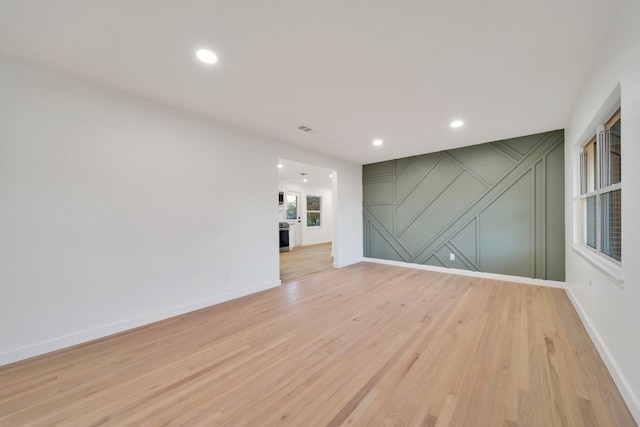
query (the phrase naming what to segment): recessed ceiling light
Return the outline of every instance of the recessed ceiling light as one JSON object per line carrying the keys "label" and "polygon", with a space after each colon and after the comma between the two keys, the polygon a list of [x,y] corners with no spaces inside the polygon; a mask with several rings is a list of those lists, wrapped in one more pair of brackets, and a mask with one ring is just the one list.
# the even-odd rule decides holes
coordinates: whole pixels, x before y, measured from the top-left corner
{"label": "recessed ceiling light", "polygon": [[283,166],[282,164],[278,164],[277,166],[280,170],[281,168],[282,170]]}
{"label": "recessed ceiling light", "polygon": [[451,122],[450,125],[453,128],[458,128],[462,126],[463,126],[464,122],[461,120],[455,120]]}
{"label": "recessed ceiling light", "polygon": [[372,142],[374,146],[381,146],[383,143],[384,142],[380,139],[374,139],[376,140],[372,140],[374,141]]}
{"label": "recessed ceiling light", "polygon": [[331,174],[330,173],[329,178],[333,178],[333,174]]}
{"label": "recessed ceiling light", "polygon": [[208,64],[213,64],[217,62],[218,58],[216,54],[209,50],[205,49],[199,49],[196,53],[197,58],[202,62]]}
{"label": "recessed ceiling light", "polygon": [[306,177],[305,179],[304,177],[303,182],[307,182],[308,181]]}

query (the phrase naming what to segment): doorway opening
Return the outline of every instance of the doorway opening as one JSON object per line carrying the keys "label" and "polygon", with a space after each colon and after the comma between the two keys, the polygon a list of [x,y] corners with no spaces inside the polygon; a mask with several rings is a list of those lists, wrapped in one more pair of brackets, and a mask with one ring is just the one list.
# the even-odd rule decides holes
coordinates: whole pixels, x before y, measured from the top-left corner
{"label": "doorway opening", "polygon": [[333,267],[333,248],[335,217],[335,172],[327,168],[280,158],[278,162],[279,191],[282,195],[282,201],[279,205],[279,223],[288,228],[289,247],[280,250],[280,278],[282,283],[287,283],[317,272],[324,271]]}

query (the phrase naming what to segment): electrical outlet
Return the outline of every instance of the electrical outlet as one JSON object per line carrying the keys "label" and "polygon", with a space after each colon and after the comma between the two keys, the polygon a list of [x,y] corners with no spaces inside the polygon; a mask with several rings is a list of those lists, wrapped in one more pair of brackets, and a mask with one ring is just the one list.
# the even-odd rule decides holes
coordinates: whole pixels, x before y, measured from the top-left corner
{"label": "electrical outlet", "polygon": [[451,260],[449,261],[455,261],[455,255],[454,253],[450,253],[449,259]]}
{"label": "electrical outlet", "polygon": [[230,281],[230,277],[229,273],[225,273],[224,276],[224,283],[229,283]]}

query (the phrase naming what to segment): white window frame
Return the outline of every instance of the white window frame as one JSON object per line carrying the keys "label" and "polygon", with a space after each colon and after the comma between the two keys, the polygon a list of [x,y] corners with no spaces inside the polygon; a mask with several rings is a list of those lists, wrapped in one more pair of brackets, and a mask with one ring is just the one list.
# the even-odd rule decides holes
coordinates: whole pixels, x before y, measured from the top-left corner
{"label": "white window frame", "polygon": [[[578,226],[573,250],[594,266],[615,280],[619,286],[623,286],[624,278],[622,272],[622,262],[615,259],[602,252],[602,206],[601,206],[603,195],[617,190],[622,190],[622,182],[610,185],[601,181],[601,177],[605,176],[602,170],[602,156],[599,152],[605,144],[605,125],[616,123],[614,118],[621,118],[620,98],[619,92],[614,104],[609,103],[609,107],[600,115],[600,119],[590,126],[591,131],[586,131],[578,147],[579,156],[577,172],[578,177],[577,196],[574,200],[577,204],[574,217]],[[587,191],[585,172],[586,164],[583,156],[584,148],[593,141],[595,135],[596,141],[596,148],[595,187],[593,191]],[[586,198],[596,196],[596,245],[595,249],[586,244],[587,237],[586,232],[587,223],[586,218]]]}
{"label": "white window frame", "polygon": [[[306,201],[305,206],[305,220],[306,228],[317,229],[321,229],[323,224],[322,203],[322,196],[310,195],[306,195],[305,200]],[[308,226],[308,213],[317,213],[321,224],[317,225]],[[309,197],[317,197],[319,204],[319,210],[308,210]]]}

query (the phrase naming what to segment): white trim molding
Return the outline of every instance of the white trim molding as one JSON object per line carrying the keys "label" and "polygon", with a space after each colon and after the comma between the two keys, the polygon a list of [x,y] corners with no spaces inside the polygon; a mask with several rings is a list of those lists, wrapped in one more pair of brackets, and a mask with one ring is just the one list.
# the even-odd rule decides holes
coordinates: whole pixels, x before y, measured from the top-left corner
{"label": "white trim molding", "polygon": [[570,288],[564,289],[582,322],[586,330],[599,353],[612,377],[629,409],[636,421],[640,421],[640,399],[633,391],[622,371],[619,367],[605,343],[589,319],[585,311],[574,295]]}
{"label": "white trim molding", "polygon": [[358,259],[353,259],[346,262],[344,262],[338,263],[334,262],[333,267],[336,268],[341,268],[361,262],[365,259],[362,258],[356,258]]}
{"label": "white trim molding", "polygon": [[480,272],[458,269],[410,263],[365,257],[364,261],[369,262],[396,266],[424,270],[460,275],[496,280],[512,282],[532,285],[566,289],[566,282],[555,281],[500,274]]}
{"label": "white trim molding", "polygon": [[10,350],[0,354],[0,366],[5,365],[88,342],[160,321],[245,296],[280,286],[281,280],[275,280],[213,297],[139,317],[125,320],[63,336],[58,337],[30,345]]}
{"label": "white trim molding", "polygon": [[614,280],[617,285],[622,288],[624,287],[624,278],[621,265],[618,264],[605,258],[605,256],[598,252],[581,243],[572,245],[572,250],[586,261]]}

